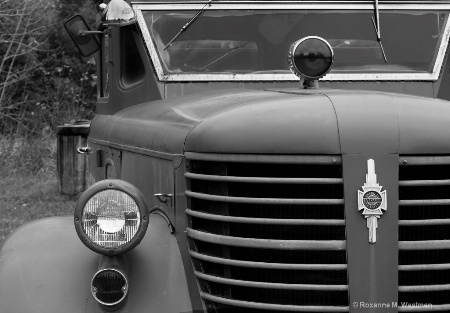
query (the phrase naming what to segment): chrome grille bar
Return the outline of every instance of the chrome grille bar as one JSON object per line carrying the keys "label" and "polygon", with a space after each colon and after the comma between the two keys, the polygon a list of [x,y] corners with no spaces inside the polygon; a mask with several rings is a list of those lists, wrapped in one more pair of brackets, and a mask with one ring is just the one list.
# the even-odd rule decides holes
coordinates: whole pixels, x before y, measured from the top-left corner
{"label": "chrome grille bar", "polygon": [[341,156],[306,156],[284,155],[259,155],[229,154],[214,154],[202,153],[186,152],[186,158],[193,161],[226,162],[258,163],[283,164],[326,164],[324,165],[333,164],[339,165],[343,162]]}
{"label": "chrome grille bar", "polygon": [[345,226],[345,220],[331,219],[279,219],[257,218],[240,217],[219,215],[206,213],[198,211],[187,209],[185,212],[190,216],[211,220],[236,223],[255,224],[285,225],[326,225]]}
{"label": "chrome grille bar", "polygon": [[262,239],[234,237],[212,234],[199,231],[187,228],[187,233],[188,237],[202,241],[223,245],[231,246],[255,248],[289,250],[345,250],[347,242],[338,240],[323,241],[307,240],[284,240]]}
{"label": "chrome grille bar", "polygon": [[399,249],[402,250],[431,250],[450,249],[450,240],[431,240],[429,241],[399,241]]}
{"label": "chrome grille bar", "polygon": [[450,268],[450,264],[414,264],[412,265],[399,265],[399,270],[404,271],[409,271],[428,270],[449,270]]}
{"label": "chrome grille bar", "polygon": [[416,226],[435,225],[446,225],[450,224],[450,219],[426,219],[424,220],[400,220],[399,223],[400,226]]}
{"label": "chrome grille bar", "polygon": [[248,281],[229,279],[221,277],[209,275],[196,271],[194,273],[198,278],[206,280],[213,282],[244,287],[261,288],[275,289],[294,290],[301,290],[340,291],[348,291],[348,285],[325,285],[303,284],[295,284],[273,283],[250,281]]}
{"label": "chrome grille bar", "polygon": [[200,260],[227,265],[245,267],[267,269],[299,270],[347,270],[347,264],[299,264],[277,263],[267,263],[250,261],[246,261],[230,259],[221,258],[198,253],[190,250],[190,255],[195,258]]}
{"label": "chrome grille bar", "polygon": [[450,290],[450,284],[447,284],[443,285],[423,285],[403,286],[399,286],[399,291],[406,292],[420,292],[437,291]]}
{"label": "chrome grille bar", "polygon": [[445,305],[441,305],[423,306],[415,306],[417,307],[411,306],[398,306],[398,311],[401,312],[437,312],[435,311],[444,312],[450,310],[450,304],[443,304]]}
{"label": "chrome grille bar", "polygon": [[211,175],[197,174],[188,172],[184,174],[186,178],[202,180],[213,181],[226,182],[247,183],[251,183],[290,184],[342,184],[344,179],[340,178],[283,178],[261,177],[247,177],[225,176]]}
{"label": "chrome grille bar", "polygon": [[399,186],[443,186],[450,185],[450,180],[446,180],[448,179],[444,180],[413,180],[401,181],[399,182]]}
{"label": "chrome grille bar", "polygon": [[230,305],[243,308],[249,308],[261,310],[289,311],[292,312],[349,312],[349,306],[310,306],[288,305],[266,303],[243,301],[237,300],[220,297],[201,292],[200,295],[203,299],[205,299],[219,303]]}
{"label": "chrome grille bar", "polygon": [[272,198],[260,198],[238,197],[234,197],[213,195],[194,192],[190,191],[186,191],[185,194],[190,197],[193,198],[205,200],[222,202],[235,203],[255,204],[264,205],[344,205],[344,199],[294,199]]}
{"label": "chrome grille bar", "polygon": [[399,203],[400,206],[426,206],[437,205],[441,206],[446,205],[450,205],[450,199],[427,199],[423,200],[400,200]]}

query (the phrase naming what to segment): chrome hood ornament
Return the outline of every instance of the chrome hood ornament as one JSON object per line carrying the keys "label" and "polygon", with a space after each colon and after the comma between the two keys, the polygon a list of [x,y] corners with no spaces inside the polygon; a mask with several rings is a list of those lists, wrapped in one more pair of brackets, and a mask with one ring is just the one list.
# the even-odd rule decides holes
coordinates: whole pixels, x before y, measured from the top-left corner
{"label": "chrome hood ornament", "polygon": [[377,177],[375,173],[375,163],[373,159],[369,159],[367,162],[368,170],[368,174],[366,174],[366,183],[362,187],[363,191],[358,191],[358,211],[363,210],[362,214],[367,220],[367,226],[369,230],[369,243],[376,244],[377,237],[376,230],[378,226],[378,219],[383,215],[383,211],[387,211],[387,200],[386,191],[381,191],[382,187],[377,182]]}

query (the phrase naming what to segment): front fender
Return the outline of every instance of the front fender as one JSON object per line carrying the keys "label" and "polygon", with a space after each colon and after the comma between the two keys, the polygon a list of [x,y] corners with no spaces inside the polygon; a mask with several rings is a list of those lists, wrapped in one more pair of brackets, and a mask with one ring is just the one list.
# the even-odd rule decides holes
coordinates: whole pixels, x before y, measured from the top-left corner
{"label": "front fender", "polygon": [[[90,282],[97,270],[100,255],[88,249],[82,244],[75,231],[72,217],[53,217],[32,222],[21,227],[8,237],[0,247],[0,312],[18,312],[22,313],[35,312],[57,313],[104,312],[93,298],[90,289]],[[143,241],[126,255],[130,265],[129,286],[129,294],[124,304],[117,312],[123,313],[156,312],[160,313],[193,312],[191,304],[182,260],[175,236],[171,235],[164,219],[156,214],[151,214],[148,229]]]}

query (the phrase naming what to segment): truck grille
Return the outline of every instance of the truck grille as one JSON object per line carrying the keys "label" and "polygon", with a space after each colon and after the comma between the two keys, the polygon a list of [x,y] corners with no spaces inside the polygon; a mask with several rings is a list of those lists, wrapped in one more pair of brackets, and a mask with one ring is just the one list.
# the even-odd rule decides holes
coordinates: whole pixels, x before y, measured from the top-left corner
{"label": "truck grille", "polygon": [[[450,157],[445,156],[433,157],[415,157],[405,156],[400,158],[399,185],[399,292],[398,296],[399,306],[399,311],[408,312],[448,312],[450,308]],[[408,303],[413,305],[400,307],[401,303]],[[414,306],[417,302],[420,305]]]}
{"label": "truck grille", "polygon": [[202,297],[209,313],[224,309],[250,312],[288,312],[349,312],[342,170],[340,156],[278,156],[222,155],[187,153],[187,187],[188,207],[186,211],[188,218],[187,234],[189,239],[189,250]]}

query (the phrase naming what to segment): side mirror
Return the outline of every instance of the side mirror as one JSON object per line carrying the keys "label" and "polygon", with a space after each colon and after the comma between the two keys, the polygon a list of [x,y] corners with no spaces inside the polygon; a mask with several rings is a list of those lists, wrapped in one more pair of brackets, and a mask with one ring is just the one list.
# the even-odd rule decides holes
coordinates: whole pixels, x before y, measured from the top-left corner
{"label": "side mirror", "polygon": [[102,15],[101,21],[103,26],[107,27],[112,26],[124,26],[136,23],[137,21],[136,15],[134,11],[131,7],[126,1],[122,0],[111,0],[106,7]]}
{"label": "side mirror", "polygon": [[64,22],[64,26],[66,30],[82,56],[86,57],[90,56],[96,52],[100,49],[100,45],[97,39],[93,34],[101,34],[104,32],[96,31],[91,31],[89,27],[81,15],[76,15]]}

